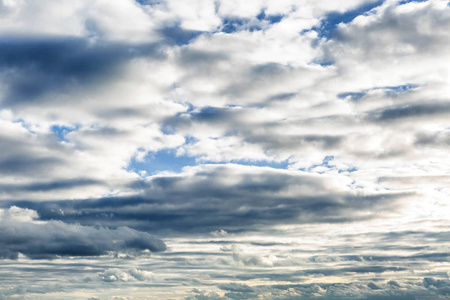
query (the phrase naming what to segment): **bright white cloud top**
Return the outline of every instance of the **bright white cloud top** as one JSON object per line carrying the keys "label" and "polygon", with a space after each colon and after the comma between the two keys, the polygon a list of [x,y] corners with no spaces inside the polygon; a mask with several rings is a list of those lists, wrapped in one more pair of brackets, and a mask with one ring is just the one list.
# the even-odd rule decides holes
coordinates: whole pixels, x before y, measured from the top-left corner
{"label": "bright white cloud top", "polygon": [[60,1],[2,0],[0,8],[0,299],[450,299],[450,158],[450,5],[448,1],[353,0],[349,1],[270,0],[232,1],[218,0]]}

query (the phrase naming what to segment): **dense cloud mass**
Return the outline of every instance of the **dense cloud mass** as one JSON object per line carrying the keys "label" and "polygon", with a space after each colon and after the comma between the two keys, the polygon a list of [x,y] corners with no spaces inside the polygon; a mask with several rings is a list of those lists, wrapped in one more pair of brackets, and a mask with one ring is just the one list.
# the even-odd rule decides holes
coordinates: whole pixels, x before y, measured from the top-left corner
{"label": "dense cloud mass", "polygon": [[187,170],[184,176],[173,174],[156,176],[149,181],[140,185],[141,195],[133,197],[104,198],[93,200],[63,201],[33,203],[23,202],[18,205],[30,206],[38,211],[42,218],[48,220],[57,219],[72,223],[77,222],[88,225],[94,225],[99,222],[109,226],[119,225],[131,226],[151,232],[166,231],[210,232],[219,229],[230,231],[263,231],[272,225],[315,223],[342,223],[373,219],[373,212],[386,213],[400,212],[403,203],[415,195],[410,192],[391,192],[387,191],[365,194],[356,192],[351,182],[345,176],[331,176],[281,170],[265,167],[242,166],[234,164],[226,165],[205,165],[201,167],[193,167]]}
{"label": "dense cloud mass", "polygon": [[71,3],[57,1],[0,0],[0,198],[0,299],[443,299],[450,298],[449,217],[450,74],[450,3],[446,0],[314,0],[253,0],[249,1],[199,0],[82,0]]}
{"label": "dense cloud mass", "polygon": [[140,251],[138,250],[162,251],[167,250],[164,242],[149,234],[141,232],[125,227],[120,227],[116,229],[99,228],[76,225],[71,225],[58,221],[37,221],[37,212],[27,209],[23,209],[13,206],[10,209],[1,211],[0,223],[1,225],[1,245],[0,258],[17,259],[20,253],[32,258],[54,258],[58,256],[93,256],[104,255],[108,252],[116,251],[114,252],[133,250]]}

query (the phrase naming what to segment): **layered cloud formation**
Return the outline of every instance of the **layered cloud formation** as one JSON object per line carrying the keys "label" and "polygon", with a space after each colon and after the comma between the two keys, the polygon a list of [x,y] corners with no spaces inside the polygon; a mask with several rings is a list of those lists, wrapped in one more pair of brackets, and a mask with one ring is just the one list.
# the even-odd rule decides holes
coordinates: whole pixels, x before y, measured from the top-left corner
{"label": "layered cloud formation", "polygon": [[349,1],[284,1],[141,0],[57,2],[53,1],[0,0],[0,214],[0,299],[307,299],[446,299],[450,296],[449,269],[449,160],[450,6],[448,1],[353,0]]}

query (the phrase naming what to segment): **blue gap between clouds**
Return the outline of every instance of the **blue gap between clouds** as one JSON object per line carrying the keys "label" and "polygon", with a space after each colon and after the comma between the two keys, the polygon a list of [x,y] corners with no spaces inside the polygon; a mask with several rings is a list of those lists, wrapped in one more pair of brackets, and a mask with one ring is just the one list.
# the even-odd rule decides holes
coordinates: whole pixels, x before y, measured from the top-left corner
{"label": "blue gap between clouds", "polygon": [[65,137],[66,135],[67,134],[73,131],[75,131],[80,127],[78,126],[71,127],[65,126],[54,125],[50,127],[50,130],[54,133],[55,133],[59,141],[65,142],[69,142],[69,140]]}
{"label": "blue gap between clouds", "polygon": [[[221,31],[227,33],[231,33],[242,30],[248,30],[250,31],[261,30],[261,26],[259,24],[255,24],[248,27],[244,26],[247,24],[253,19],[249,18],[226,17],[222,19],[222,27]],[[261,11],[256,17],[257,20],[261,21],[266,21],[270,24],[278,23],[283,19],[284,15],[266,15],[265,10],[261,10]]]}
{"label": "blue gap between clouds", "polygon": [[232,33],[237,31],[248,22],[249,22],[249,19],[241,18],[224,18],[222,21],[222,32],[228,33]]}
{"label": "blue gap between clouds", "polygon": [[[329,162],[334,160],[335,157],[333,156],[327,156],[329,155],[325,156],[322,162],[322,163],[314,165],[306,169],[307,168],[300,168],[299,170],[307,172],[308,171],[310,171],[317,167],[323,166],[329,169],[336,169],[336,167],[332,165],[329,165]],[[351,173],[357,171],[358,169],[354,167],[352,167],[348,169],[338,169],[338,173],[348,172]],[[323,174],[323,172],[318,172],[319,174]]]}
{"label": "blue gap between clouds", "polygon": [[[324,166],[332,170],[333,166],[329,166],[329,162],[333,160],[334,160],[334,156],[327,156],[329,155],[325,156],[322,162],[322,163],[314,165],[313,165],[307,169],[303,168],[302,168],[299,170],[305,171],[309,171],[315,168],[320,166]],[[320,174],[324,172],[319,172]]]}
{"label": "blue gap between clouds", "polygon": [[404,92],[418,87],[418,85],[412,84],[404,84],[406,85],[393,86],[377,87],[369,89],[366,89],[359,92],[349,92],[341,93],[337,95],[339,99],[344,99],[348,97],[353,101],[357,101],[364,97],[369,91],[376,90],[386,90],[387,95]]}
{"label": "blue gap between clouds", "polygon": [[134,0],[141,5],[148,5],[152,6],[153,5],[157,5],[162,3],[162,1],[158,0]]}
{"label": "blue gap between clouds", "polygon": [[163,171],[181,172],[182,168],[186,166],[191,166],[196,165],[195,157],[192,157],[183,155],[177,156],[176,154],[176,150],[172,149],[166,149],[155,152],[151,152],[146,155],[143,161],[138,161],[133,157],[128,167],[128,170],[137,172],[146,171],[150,175]]}
{"label": "blue gap between clouds", "polygon": [[[263,160],[259,161],[238,160],[231,160],[229,163],[237,164],[242,165],[253,166],[264,167],[268,167],[278,169],[287,169],[287,168],[289,164],[288,160],[280,161],[282,162],[267,161]],[[227,163],[225,162],[217,162],[219,163],[214,162],[209,162],[209,163],[214,164],[218,164]]]}
{"label": "blue gap between clouds", "polygon": [[30,124],[26,123],[25,120],[24,120],[20,118],[21,119],[14,120],[13,123],[17,123],[22,124],[20,125],[30,133],[33,134],[36,132],[32,131]]}
{"label": "blue gap between clouds", "polygon": [[[182,155],[176,156],[176,149],[166,149],[154,152],[151,152],[145,156],[144,161],[137,161],[134,157],[131,161],[127,169],[129,171],[133,171],[138,173],[142,171],[146,171],[148,175],[152,175],[162,171],[181,172],[182,168],[186,166],[194,166],[199,164],[196,160],[197,157]],[[286,160],[281,162],[265,161],[232,160],[230,161],[224,161],[218,162],[204,161],[200,164],[219,164],[230,163],[250,166],[269,167],[279,169],[287,169],[289,162]]]}
{"label": "blue gap between clouds", "polygon": [[321,58],[318,58],[314,59],[309,63],[319,65],[324,67],[331,66],[334,64],[334,61],[330,60],[325,60],[327,59],[322,60]]}
{"label": "blue gap between clouds", "polygon": [[269,24],[273,24],[278,23],[283,19],[284,15],[266,15],[264,8],[256,17],[257,19],[261,21],[265,20],[269,22]]}
{"label": "blue gap between clouds", "polygon": [[404,1],[400,1],[399,0],[398,5],[400,5],[413,2],[418,2],[418,3],[422,2],[426,2],[429,0],[402,0]]}
{"label": "blue gap between clouds", "polygon": [[374,2],[366,3],[352,10],[347,11],[343,13],[336,12],[332,12],[326,15],[322,22],[320,27],[314,27],[311,29],[317,31],[319,38],[323,38],[330,39],[332,35],[338,24],[343,23],[349,23],[354,20],[357,16],[365,14],[369,12],[373,9],[383,4],[384,0],[379,0]]}

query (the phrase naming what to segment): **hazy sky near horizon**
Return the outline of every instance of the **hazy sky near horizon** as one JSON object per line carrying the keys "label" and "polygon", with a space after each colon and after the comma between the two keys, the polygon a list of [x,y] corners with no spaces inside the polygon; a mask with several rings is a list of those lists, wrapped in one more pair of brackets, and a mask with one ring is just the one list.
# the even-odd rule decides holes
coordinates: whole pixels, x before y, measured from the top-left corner
{"label": "hazy sky near horizon", "polygon": [[391,300],[450,299],[450,5],[448,0],[409,1],[399,0],[92,0],[64,1],[0,0],[0,299],[79,299],[94,300],[186,299],[356,299]]}

